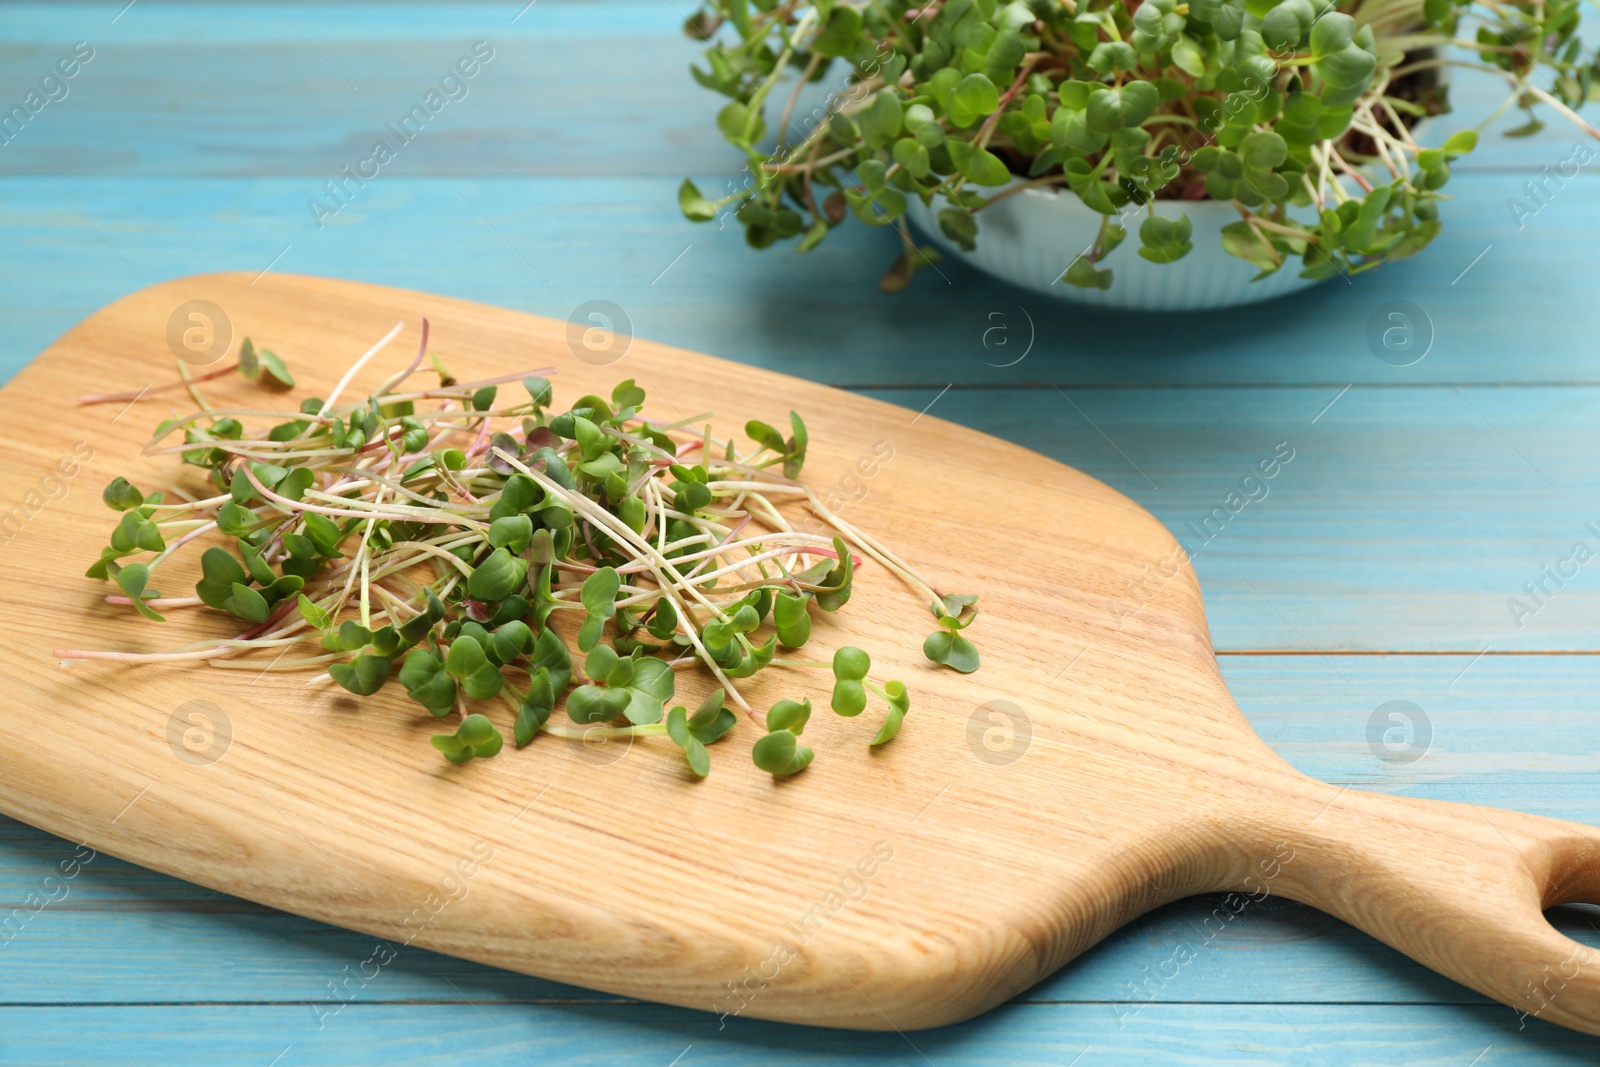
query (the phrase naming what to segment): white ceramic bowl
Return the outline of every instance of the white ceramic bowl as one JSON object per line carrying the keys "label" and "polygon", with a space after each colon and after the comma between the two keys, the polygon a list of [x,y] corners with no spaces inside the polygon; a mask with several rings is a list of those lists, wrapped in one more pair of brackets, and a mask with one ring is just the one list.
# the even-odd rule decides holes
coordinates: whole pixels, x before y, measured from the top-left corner
{"label": "white ceramic bowl", "polygon": [[1157,264],[1138,256],[1138,225],[1147,215],[1143,207],[1129,213],[1123,224],[1130,230],[1126,241],[1096,265],[1113,271],[1113,282],[1107,290],[1079,288],[1058,280],[1075,257],[1092,246],[1104,218],[1073,195],[1048,188],[1025,189],[979,211],[976,249],[967,253],[941,233],[936,213],[947,205],[941,196],[929,207],[910,197],[907,215],[941,250],[1003,280],[1050,296],[1090,305],[1143,310],[1200,310],[1248,304],[1292,293],[1317,283],[1299,277],[1300,263],[1293,259],[1277,272],[1253,283],[1258,268],[1223,251],[1221,228],[1242,218],[1231,202],[1156,200],[1155,214],[1171,219],[1186,213],[1192,225],[1192,251],[1175,263]]}

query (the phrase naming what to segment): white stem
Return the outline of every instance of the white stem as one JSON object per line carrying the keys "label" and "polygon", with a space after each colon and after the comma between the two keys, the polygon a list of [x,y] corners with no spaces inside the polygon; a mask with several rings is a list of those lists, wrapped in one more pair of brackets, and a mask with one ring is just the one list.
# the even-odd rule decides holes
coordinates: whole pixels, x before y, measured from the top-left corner
{"label": "white stem", "polygon": [[402,321],[397,323],[386,335],[377,342],[350,367],[331,392],[318,411],[318,416],[324,416],[331,410],[339,396],[350,382],[361,369],[404,329],[406,323]]}

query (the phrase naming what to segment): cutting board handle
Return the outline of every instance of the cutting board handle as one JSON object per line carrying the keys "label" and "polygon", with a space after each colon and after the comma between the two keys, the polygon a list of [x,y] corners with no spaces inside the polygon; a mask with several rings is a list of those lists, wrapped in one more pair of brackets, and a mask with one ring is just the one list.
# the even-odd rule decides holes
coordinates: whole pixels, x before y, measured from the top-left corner
{"label": "cutting board handle", "polygon": [[1523,1019],[1536,1018],[1600,1035],[1600,952],[1562,935],[1545,919],[1544,910],[1565,903],[1600,903],[1600,830],[1586,825],[1479,806],[1369,793],[1315,783],[1316,788],[1266,819],[1259,806],[1242,815],[1235,840],[1246,839],[1246,872],[1227,887],[1257,897],[1280,894],[1334,914],[1430,967],[1515,1009]]}

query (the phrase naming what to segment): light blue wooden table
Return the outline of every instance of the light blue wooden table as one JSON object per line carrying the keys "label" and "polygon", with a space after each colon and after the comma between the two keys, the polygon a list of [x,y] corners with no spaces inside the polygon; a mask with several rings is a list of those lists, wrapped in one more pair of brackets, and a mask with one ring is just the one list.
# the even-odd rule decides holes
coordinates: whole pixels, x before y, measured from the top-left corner
{"label": "light blue wooden table", "polygon": [[[690,0],[430,6],[115,3],[0,5],[0,110],[9,110],[79,40],[94,50],[75,78],[0,149],[0,365],[10,374],[86,313],[148,282],[215,269],[278,270],[361,278],[564,317],[590,298],[621,304],[639,335],[840,385],[1028,443],[1127,492],[1174,528],[1213,509],[1258,456],[1289,440],[1294,462],[1196,558],[1224,673],[1257,732],[1298,768],[1338,784],[1600,821],[1600,562],[1583,569],[1520,626],[1507,607],[1600,518],[1600,304],[1592,255],[1600,238],[1600,184],[1585,172],[1519,227],[1506,203],[1531,175],[1568,157],[1576,135],[1556,125],[1529,141],[1489,140],[1455,175],[1445,234],[1418,259],[1245,313],[1139,318],[1056,306],[949,264],[896,298],[876,291],[891,239],[849,226],[808,257],[748,251],[737,233],[683,222],[673,192],[685,173],[715,188],[738,167],[711,124],[716,102],[685,75],[695,49],[676,32]],[[344,1005],[330,991],[372,953],[372,941],[99,857],[0,947],[0,1064],[630,1064],[1274,1064],[1460,1067],[1595,1063],[1600,1042],[1530,1020],[1442,979],[1326,916],[1275,898],[1249,909],[1169,982],[1146,980],[1181,945],[1198,946],[1213,900],[1185,901],[1142,919],[1014,1003],[959,1028],[900,1036],[807,1030],[634,1003],[409,949]],[[471,87],[320,229],[306,204],[479,40],[495,51]],[[72,844],[0,819],[0,915],[43,893]],[[1393,298],[1420,304],[1433,324],[1432,351],[1406,369],[1375,359],[1363,336],[1373,309]],[[1378,759],[1368,741],[1369,719],[1389,700],[1413,701],[1432,728],[1426,756],[1406,764]],[[1592,912],[1565,908],[1553,921],[1594,945]],[[1457,104],[1483,114],[1492,89],[1461,81]],[[1028,358],[1002,369],[1019,351],[1030,316],[1037,336]]]}

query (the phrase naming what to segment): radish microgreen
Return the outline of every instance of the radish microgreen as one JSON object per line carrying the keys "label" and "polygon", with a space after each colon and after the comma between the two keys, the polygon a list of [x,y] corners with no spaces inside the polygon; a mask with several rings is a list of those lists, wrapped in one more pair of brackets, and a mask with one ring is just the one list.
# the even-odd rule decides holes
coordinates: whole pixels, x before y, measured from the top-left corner
{"label": "radish microgreen", "polygon": [[966,611],[977,600],[976,596],[951,596],[937,600],[929,606],[940,628],[926,638],[923,645],[924,654],[931,661],[948,666],[961,673],[974,673],[979,667],[979,652],[975,645],[959,632],[969,626],[978,617],[976,608]]}
{"label": "radish microgreen", "polygon": [[[199,410],[163,420],[145,451],[203,471],[208,485],[148,495],[124,477],[113,478],[102,498],[118,521],[87,575],[116,585],[108,599],[155,621],[194,609],[223,624],[217,639],[164,652],[62,651],[63,660],[207,664],[213,668],[305,674],[312,688],[336,687],[363,699],[401,688],[412,703],[455,726],[431,742],[451,764],[497,755],[506,738],[491,716],[506,715],[518,749],[539,738],[660,737],[680,749],[694,778],[710,772],[710,746],[734,731],[737,709],[762,724],[738,684],[771,666],[834,670],[830,707],[843,717],[859,716],[875,692],[890,709],[871,745],[883,745],[901,729],[910,700],[902,681],[870,682],[871,659],[861,648],[841,647],[828,662],[777,659],[813,639],[813,613],[843,611],[868,560],[932,602],[943,627],[965,628],[973,597],[943,597],[879,541],[834,516],[799,478],[809,443],[805,423],[793,412],[787,437],[758,419],[745,425],[749,445],[713,435],[709,413],[662,424],[642,415],[647,391],[631,379],[556,411],[550,369],[463,382],[429,360],[426,322],[416,360],[361,399],[340,399],[380,342],[323,398],[308,398],[288,415],[243,401],[232,407],[203,400],[195,386],[236,370],[247,380],[287,388],[295,380],[280,358],[245,341],[236,364],[183,381]],[[773,704],[751,754],[756,767],[782,777],[806,768],[814,751],[797,743],[813,708],[809,697]],[[176,581],[171,559],[186,547],[198,555],[193,596],[156,593],[156,575]],[[680,669],[713,687],[694,709],[675,703]],[[825,535],[798,530],[785,512],[792,505],[808,508],[828,527]],[[437,372],[437,382],[407,383],[425,365]]]}

